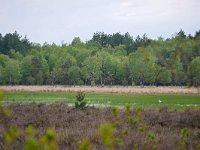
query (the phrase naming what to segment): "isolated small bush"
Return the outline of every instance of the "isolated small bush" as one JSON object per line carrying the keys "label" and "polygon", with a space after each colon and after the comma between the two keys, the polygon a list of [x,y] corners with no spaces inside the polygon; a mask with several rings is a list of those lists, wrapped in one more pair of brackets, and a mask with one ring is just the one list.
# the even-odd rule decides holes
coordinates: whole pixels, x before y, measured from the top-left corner
{"label": "isolated small bush", "polygon": [[138,145],[139,144],[134,144],[133,149],[134,150],[139,150]]}
{"label": "isolated small bush", "polygon": [[113,107],[112,110],[112,114],[116,119],[118,117],[119,111],[116,107]]}
{"label": "isolated small bush", "polygon": [[128,113],[132,110],[131,109],[130,105],[126,105],[125,108],[126,113]]}
{"label": "isolated small bush", "polygon": [[146,137],[145,141],[146,149],[151,150],[156,150],[157,148],[157,143],[155,134],[153,132],[149,132]]}
{"label": "isolated small bush", "polygon": [[103,144],[110,149],[114,149],[116,145],[117,146],[118,144],[118,146],[122,146],[123,145],[123,141],[119,138],[116,138],[115,135],[117,131],[116,127],[111,123],[102,123],[99,128],[98,131],[99,135],[102,140]]}
{"label": "isolated small bush", "polygon": [[117,127],[118,126],[120,125],[119,114],[119,110],[115,107],[113,107],[112,110],[112,114],[114,118],[114,120],[113,125]]}
{"label": "isolated small bush", "polygon": [[185,128],[181,130],[181,138],[179,148],[179,150],[185,150],[187,139],[188,134],[188,130],[189,129]]}
{"label": "isolated small bush", "polygon": [[200,150],[200,144],[197,145],[197,150]]}
{"label": "isolated small bush", "polygon": [[85,96],[86,95],[82,92],[78,92],[78,94],[76,96],[75,108],[82,109],[86,108],[86,106],[87,102],[84,100]]}
{"label": "isolated small bush", "polygon": [[14,126],[10,126],[9,130],[4,134],[4,142],[7,148],[9,148],[13,143],[16,139],[20,137],[20,132],[18,128],[16,127],[18,126],[12,125]]}
{"label": "isolated small bush", "polygon": [[47,150],[58,150],[58,143],[57,145],[58,138],[56,133],[53,129],[49,128],[48,128],[46,132],[40,139],[41,145],[42,145],[42,149]]}
{"label": "isolated small bush", "polygon": [[83,139],[79,145],[79,150],[91,150],[92,149],[91,146],[92,145],[90,139],[88,138],[84,138],[86,139]]}
{"label": "isolated small bush", "polygon": [[38,141],[35,137],[35,130],[32,126],[28,126],[26,129],[26,140],[24,146],[24,150],[41,150],[41,147]]}

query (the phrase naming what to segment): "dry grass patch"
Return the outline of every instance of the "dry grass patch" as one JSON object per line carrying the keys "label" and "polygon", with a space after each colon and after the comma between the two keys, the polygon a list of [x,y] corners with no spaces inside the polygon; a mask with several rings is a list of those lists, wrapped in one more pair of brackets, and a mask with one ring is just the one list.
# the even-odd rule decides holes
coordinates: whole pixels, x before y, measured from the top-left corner
{"label": "dry grass patch", "polygon": [[198,88],[192,87],[187,87],[169,86],[161,87],[149,86],[145,87],[133,86],[103,86],[105,87],[97,86],[0,86],[0,89],[2,89],[6,91],[31,91],[50,92],[76,92],[80,91],[87,92],[106,93],[124,93],[143,94],[199,94],[200,92],[200,91]]}

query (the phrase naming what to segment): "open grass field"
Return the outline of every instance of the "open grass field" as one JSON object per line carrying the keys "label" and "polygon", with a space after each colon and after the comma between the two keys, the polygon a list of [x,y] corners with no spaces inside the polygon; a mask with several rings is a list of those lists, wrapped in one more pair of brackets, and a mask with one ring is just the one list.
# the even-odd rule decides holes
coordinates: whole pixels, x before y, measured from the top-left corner
{"label": "open grass field", "polygon": [[[117,93],[94,93],[88,92],[90,93],[86,93],[85,98],[88,104],[92,105],[105,106],[121,106],[130,105],[134,106],[151,107],[161,107],[166,106],[176,108],[200,108],[200,95],[196,95],[189,94],[185,95],[181,94],[150,94],[139,94],[123,93],[125,94]],[[48,103],[57,102],[65,102],[69,104],[73,104],[75,102],[76,98],[77,92],[6,92],[5,95],[5,102],[27,102],[25,103],[34,102],[44,102]],[[159,100],[163,102],[159,104]]]}
{"label": "open grass field", "polygon": [[[77,92],[82,91],[86,94],[85,99],[88,104],[98,106],[123,106],[127,105],[147,107],[154,108],[161,107],[165,106],[175,108],[200,108],[200,95],[197,88],[179,87],[132,87],[112,86],[108,87],[108,86],[103,87],[79,86],[72,87],[64,86],[0,86],[0,89],[3,89],[5,92],[5,97],[4,101],[7,103],[12,102],[18,103],[18,102],[22,103],[39,102],[51,103],[56,102],[65,102],[71,105],[75,103]],[[162,101],[161,103],[158,101]]]}

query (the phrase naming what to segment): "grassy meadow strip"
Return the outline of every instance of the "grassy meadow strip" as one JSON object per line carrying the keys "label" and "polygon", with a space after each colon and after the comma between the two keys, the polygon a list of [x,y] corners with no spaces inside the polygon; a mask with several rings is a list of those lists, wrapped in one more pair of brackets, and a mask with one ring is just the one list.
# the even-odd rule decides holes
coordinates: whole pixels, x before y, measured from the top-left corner
{"label": "grassy meadow strip", "polygon": [[[130,94],[108,93],[86,93],[85,99],[86,99],[88,104],[102,105],[109,106],[120,106],[131,105],[135,106],[152,107],[160,107],[164,106],[182,108],[200,108],[200,95],[178,95],[170,95],[162,94],[152,95],[142,94],[144,95],[138,94]],[[8,102],[51,102],[66,102],[70,104],[75,102],[76,92],[6,92],[5,97],[5,101]]]}

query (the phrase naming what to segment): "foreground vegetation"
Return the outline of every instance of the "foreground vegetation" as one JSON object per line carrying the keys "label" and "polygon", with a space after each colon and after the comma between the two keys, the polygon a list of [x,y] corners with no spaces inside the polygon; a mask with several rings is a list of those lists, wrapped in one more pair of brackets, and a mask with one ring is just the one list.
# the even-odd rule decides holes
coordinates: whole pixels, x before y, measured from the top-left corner
{"label": "foreground vegetation", "polygon": [[[39,138],[45,133],[47,128],[51,128],[56,131],[58,139],[57,143],[60,150],[65,149],[76,150],[80,148],[80,150],[91,149],[121,149],[125,150],[136,149],[144,149],[173,150],[178,149],[182,150],[184,149],[193,150],[199,148],[200,134],[200,114],[199,110],[186,110],[182,111],[170,110],[166,108],[162,108],[158,110],[148,109],[136,109],[128,108],[120,110],[109,108],[94,108],[92,107],[81,110],[70,107],[63,103],[59,103],[48,105],[31,103],[33,104],[12,104],[7,107],[14,113],[8,118],[0,116],[0,134],[1,132],[0,141],[0,149],[6,149],[3,136],[6,131],[8,131],[10,126],[14,124],[17,126],[21,134],[13,142],[9,148],[12,149],[23,149],[27,136],[27,127],[30,125],[36,129],[34,137]],[[54,141],[54,135],[50,134],[50,141]]]}
{"label": "foreground vegetation", "polygon": [[[167,106],[171,108],[200,108],[200,95],[194,95],[186,94],[188,95],[180,94],[172,95],[168,94],[162,95],[164,94],[152,94],[154,95],[146,94],[143,95],[139,94],[130,94],[110,93],[86,93],[85,100],[86,100],[88,104],[92,105],[105,106],[125,106],[127,105],[144,107],[151,108],[156,108],[160,107]],[[73,104],[75,103],[76,95],[78,93],[72,92],[6,92],[5,95],[5,103],[12,102],[18,103],[25,102],[25,103],[38,102],[50,103],[55,102],[65,102],[69,104]]]}
{"label": "foreground vegetation", "polygon": [[42,45],[38,44],[32,43],[26,38],[22,38],[17,32],[13,33],[9,33],[4,36],[0,35],[0,84],[5,85],[9,84],[10,85],[18,84],[27,85],[57,85],[61,84],[66,85],[145,85],[179,85],[200,86],[200,31],[196,32],[195,35],[185,35],[184,31],[181,30],[170,38],[167,39],[159,38],[155,40],[149,38],[145,35],[134,38],[128,33],[122,34],[121,33],[107,34],[100,32],[95,33],[90,41],[83,42],[77,37],[69,44],[62,43],[62,45],[50,44],[46,43]]}

